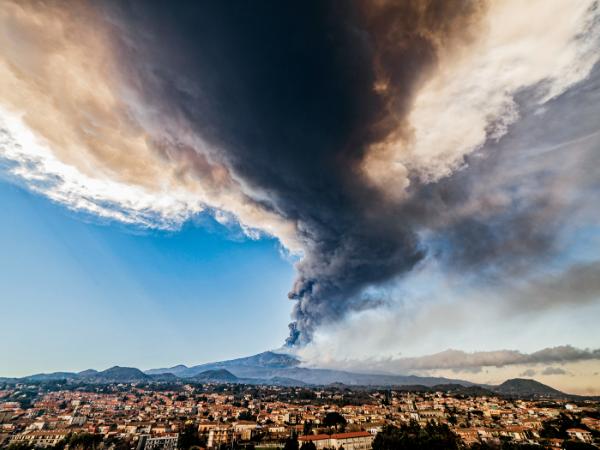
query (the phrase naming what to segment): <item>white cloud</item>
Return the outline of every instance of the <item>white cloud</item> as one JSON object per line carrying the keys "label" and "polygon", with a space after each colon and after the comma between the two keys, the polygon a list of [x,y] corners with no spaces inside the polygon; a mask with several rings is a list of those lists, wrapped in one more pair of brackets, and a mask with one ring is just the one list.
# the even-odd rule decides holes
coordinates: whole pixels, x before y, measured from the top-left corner
{"label": "white cloud", "polygon": [[264,232],[278,237],[288,249],[298,252],[301,248],[295,237],[295,225],[262,208],[249,191],[233,176],[225,165],[210,158],[216,152],[179,117],[165,114],[144,102],[135,79],[130,79],[112,53],[110,35],[101,19],[83,3],[68,9],[56,5],[6,1],[0,7],[0,116],[0,156],[13,177],[31,189],[73,210],[85,212],[102,218],[145,227],[175,229],[191,217],[208,208],[214,209],[218,220],[237,220],[248,236],[255,237]]}
{"label": "white cloud", "polygon": [[204,205],[193,192],[174,187],[164,191],[153,191],[142,186],[121,181],[104,176],[91,176],[78,170],[75,166],[64,163],[55,156],[47,143],[40,141],[26,126],[20,118],[5,111],[0,108],[0,145],[2,158],[11,162],[9,172],[24,181],[30,189],[72,209],[92,214],[99,217],[147,227],[155,227],[168,229],[177,227],[186,220],[204,209]]}
{"label": "white cloud", "polygon": [[[525,87],[539,86],[537,102],[542,105],[587,77],[600,56],[600,8],[594,8],[595,0],[566,2],[559,0],[539,0],[524,2],[516,0],[490,2],[488,11],[474,40],[469,45],[456,48],[445,48],[446,42],[439,43],[439,61],[431,77],[419,90],[408,118],[411,135],[406,139],[404,130],[373,146],[365,162],[365,170],[375,184],[397,196],[407,187],[407,174],[415,174],[424,181],[435,181],[450,175],[464,165],[464,157],[480,149],[487,140],[496,140],[506,134],[510,125],[519,118],[519,110],[514,97]],[[394,167],[395,178],[386,176],[389,167]]]}

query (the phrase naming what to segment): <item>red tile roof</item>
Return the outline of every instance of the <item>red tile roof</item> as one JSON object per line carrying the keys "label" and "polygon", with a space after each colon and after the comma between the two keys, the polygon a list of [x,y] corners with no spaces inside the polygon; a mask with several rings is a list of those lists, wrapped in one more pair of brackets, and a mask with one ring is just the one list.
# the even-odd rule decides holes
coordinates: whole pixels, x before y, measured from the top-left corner
{"label": "red tile roof", "polygon": [[368,437],[372,435],[368,432],[362,431],[357,432],[339,433],[330,435],[324,434],[314,435],[300,436],[298,439],[301,441],[312,441],[330,439],[345,439],[361,437]]}

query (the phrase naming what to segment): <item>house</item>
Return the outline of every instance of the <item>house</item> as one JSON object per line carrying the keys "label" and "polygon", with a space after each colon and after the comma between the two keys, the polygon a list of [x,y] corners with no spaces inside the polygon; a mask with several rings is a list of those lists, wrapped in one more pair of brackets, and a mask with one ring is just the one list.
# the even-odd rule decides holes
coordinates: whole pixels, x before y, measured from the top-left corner
{"label": "house", "polygon": [[233,427],[225,425],[226,426],[218,426],[210,429],[207,444],[208,448],[212,448],[217,447],[222,444],[228,445],[232,443],[234,439],[234,431]]}
{"label": "house", "polygon": [[584,441],[582,442],[590,443],[590,445],[593,441],[593,438],[591,432],[583,429],[577,428],[571,428],[566,430],[567,433],[570,439]]}
{"label": "house", "polygon": [[34,447],[53,447],[68,436],[69,431],[65,430],[43,430],[41,431],[30,431],[13,436],[10,442],[15,444],[20,443],[26,443]]}
{"label": "house", "polygon": [[239,436],[240,440],[245,441],[250,441],[254,433],[258,426],[256,422],[246,421],[239,421],[234,424],[234,431],[237,436]]}
{"label": "house", "polygon": [[335,434],[329,435],[325,434],[313,435],[308,435],[299,437],[300,445],[305,442],[313,442],[318,450],[329,448],[338,449],[342,447],[346,450],[367,450],[371,449],[372,444],[374,437],[371,433],[363,431],[356,432],[352,432]]}
{"label": "house", "polygon": [[581,420],[582,424],[593,430],[600,431],[600,420],[598,419],[592,418],[590,417],[586,417]]}
{"label": "house", "polygon": [[153,437],[148,436],[150,435],[142,435],[140,436],[136,450],[174,450],[177,448],[178,440],[178,434],[174,434],[172,435],[168,435]]}
{"label": "house", "polygon": [[465,444],[470,445],[474,443],[479,442],[479,434],[477,429],[469,428],[460,428],[455,431]]}

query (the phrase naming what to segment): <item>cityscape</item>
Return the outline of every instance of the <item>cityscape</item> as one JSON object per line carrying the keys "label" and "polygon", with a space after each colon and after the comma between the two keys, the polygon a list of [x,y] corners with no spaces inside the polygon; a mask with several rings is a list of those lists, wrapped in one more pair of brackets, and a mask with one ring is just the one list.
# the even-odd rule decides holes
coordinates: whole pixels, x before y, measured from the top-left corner
{"label": "cityscape", "polygon": [[[237,378],[231,371],[284,369],[296,366],[295,358],[270,351],[250,357],[214,363],[212,368],[188,377],[177,377],[166,369],[154,369],[145,373],[136,368],[114,367],[103,371],[87,370],[83,372],[39,374],[19,379],[0,379],[0,444],[12,449],[41,448],[175,449],[180,448],[235,449],[340,449],[359,450],[397,448],[477,448],[482,449],[527,448],[592,448],[600,439],[600,397],[588,397],[566,394],[530,379],[510,379],[498,386],[465,385],[454,382],[429,386],[421,385],[372,386],[335,383],[327,385],[311,385],[290,378],[276,377],[266,380]],[[424,377],[423,383],[434,382]]]}
{"label": "cityscape", "polygon": [[600,0],[0,0],[0,450],[600,450]]}

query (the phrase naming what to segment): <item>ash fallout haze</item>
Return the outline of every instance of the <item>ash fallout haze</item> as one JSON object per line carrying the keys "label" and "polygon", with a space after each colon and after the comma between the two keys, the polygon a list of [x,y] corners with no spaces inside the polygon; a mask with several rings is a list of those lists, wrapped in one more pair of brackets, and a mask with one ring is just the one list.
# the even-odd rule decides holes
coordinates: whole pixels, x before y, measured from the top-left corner
{"label": "ash fallout haze", "polygon": [[0,362],[0,376],[21,376],[37,372],[108,367],[116,363],[145,368],[202,363],[272,350],[297,357],[303,367],[383,374],[447,377],[492,384],[517,376],[534,378],[571,393],[600,395],[600,3],[596,0],[466,1],[405,0],[274,2],[51,1],[0,1],[0,282],[1,338],[9,352]]}

